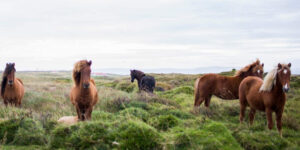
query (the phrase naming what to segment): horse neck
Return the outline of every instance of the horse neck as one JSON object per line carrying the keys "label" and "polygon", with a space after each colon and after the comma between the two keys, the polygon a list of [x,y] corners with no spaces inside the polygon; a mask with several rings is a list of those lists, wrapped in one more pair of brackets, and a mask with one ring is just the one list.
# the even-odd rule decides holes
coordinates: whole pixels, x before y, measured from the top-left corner
{"label": "horse neck", "polygon": [[277,75],[276,77],[276,82],[272,90],[272,92],[275,91],[273,92],[279,93],[283,93],[283,89],[282,91],[283,86],[279,80]]}
{"label": "horse neck", "polygon": [[238,87],[236,88],[237,90],[239,86],[242,81],[245,77],[237,76],[233,76],[235,77],[232,77],[235,87]]}

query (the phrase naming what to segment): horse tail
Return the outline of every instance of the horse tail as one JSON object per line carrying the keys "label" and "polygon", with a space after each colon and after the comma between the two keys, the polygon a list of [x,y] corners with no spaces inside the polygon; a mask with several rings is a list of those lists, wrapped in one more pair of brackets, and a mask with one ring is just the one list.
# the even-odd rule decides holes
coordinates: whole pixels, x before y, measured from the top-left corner
{"label": "horse tail", "polygon": [[199,101],[200,96],[199,85],[198,87],[201,78],[200,77],[196,79],[198,80],[195,81],[194,88],[194,106],[196,106],[197,101]]}

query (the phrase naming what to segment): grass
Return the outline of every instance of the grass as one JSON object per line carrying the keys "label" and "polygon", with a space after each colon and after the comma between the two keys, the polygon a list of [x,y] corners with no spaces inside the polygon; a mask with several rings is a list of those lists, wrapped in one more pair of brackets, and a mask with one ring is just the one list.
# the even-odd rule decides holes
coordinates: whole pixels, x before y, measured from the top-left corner
{"label": "grass", "polygon": [[[193,83],[199,75],[169,74],[150,74],[157,79],[157,87],[154,95],[138,92],[137,83],[131,83],[129,77],[125,76],[94,77],[99,95],[99,101],[95,106],[92,115],[92,121],[78,123],[71,126],[67,126],[57,123],[58,119],[63,116],[77,115],[69,99],[69,94],[72,83],[70,72],[19,72],[15,75],[23,80],[26,91],[23,101],[22,108],[6,107],[0,100],[0,149],[119,149],[150,149],[187,150],[244,149],[248,150],[261,149],[300,149],[300,76],[292,76],[291,88],[283,115],[283,138],[279,137],[276,128],[268,131],[264,112],[257,112],[253,125],[249,127],[247,116],[243,124],[239,124],[239,100],[225,101],[213,96],[209,110],[201,106],[197,112],[193,110]],[[227,72],[222,72],[223,75],[234,75],[234,70]]]}

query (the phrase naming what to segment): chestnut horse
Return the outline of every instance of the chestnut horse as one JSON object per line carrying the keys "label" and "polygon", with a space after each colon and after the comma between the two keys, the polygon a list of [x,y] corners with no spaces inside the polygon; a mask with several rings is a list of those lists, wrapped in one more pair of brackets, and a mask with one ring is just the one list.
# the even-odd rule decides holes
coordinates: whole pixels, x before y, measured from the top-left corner
{"label": "chestnut horse", "polygon": [[93,79],[91,79],[91,67],[92,61],[82,60],[76,63],[75,63],[73,71],[73,80],[75,84],[74,86],[71,90],[70,97],[72,103],[75,107],[77,112],[78,118],[78,119],[82,121],[91,119],[91,115],[93,108],[93,106],[97,103],[98,99],[98,95],[96,87]]}
{"label": "chestnut horse", "polygon": [[235,76],[227,77],[229,76],[224,76],[216,74],[207,74],[201,77],[196,80],[195,85],[194,91],[195,95],[194,108],[199,107],[204,100],[206,105],[204,106],[209,107],[210,102],[212,95],[214,95],[222,99],[228,100],[237,99],[239,98],[238,92],[239,86],[242,80],[248,76],[257,76],[261,78],[262,78],[263,74],[263,69],[264,63],[260,64],[260,63],[259,59],[251,64],[243,68],[236,73]]}
{"label": "chestnut horse", "polygon": [[7,106],[8,104],[13,105],[20,107],[22,102],[22,99],[24,95],[24,87],[23,83],[19,78],[15,78],[15,74],[16,70],[15,67],[15,63],[7,63],[3,75],[3,77],[1,85],[1,96],[4,100],[4,104]]}
{"label": "chestnut horse", "polygon": [[272,129],[273,125],[272,118],[272,112],[275,112],[276,114],[277,129],[278,129],[280,136],[282,136],[282,115],[284,107],[286,100],[286,95],[285,93],[289,91],[290,84],[291,70],[290,72],[291,63],[287,64],[289,65],[279,63],[277,67],[268,73],[264,80],[256,77],[248,77],[244,79],[241,83],[239,88],[240,108],[240,122],[242,123],[245,113],[246,107],[249,105],[250,109],[249,117],[251,125],[253,122],[256,110],[265,111],[266,113],[268,124],[268,129]]}
{"label": "chestnut horse", "polygon": [[138,85],[140,91],[143,90],[147,92],[153,93],[153,91],[155,87],[155,81],[154,77],[146,75],[145,74],[144,72],[137,70],[130,70],[131,80],[131,82],[134,82],[134,79],[137,79]]}

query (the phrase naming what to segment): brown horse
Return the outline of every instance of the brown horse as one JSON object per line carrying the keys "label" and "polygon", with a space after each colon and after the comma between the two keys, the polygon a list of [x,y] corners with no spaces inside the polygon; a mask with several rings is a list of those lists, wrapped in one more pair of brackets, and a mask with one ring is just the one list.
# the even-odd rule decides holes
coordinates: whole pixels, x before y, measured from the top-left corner
{"label": "brown horse", "polygon": [[237,99],[239,98],[238,91],[239,86],[242,80],[248,76],[257,76],[262,78],[263,74],[263,69],[264,63],[260,64],[260,63],[259,59],[257,61],[243,68],[236,73],[235,76],[227,77],[229,76],[224,76],[216,74],[207,74],[197,79],[195,83],[195,92],[194,90],[195,96],[194,107],[199,107],[204,100],[206,105],[204,106],[209,107],[210,102],[212,95],[214,95],[220,98],[227,100]]}
{"label": "brown horse", "polygon": [[23,83],[20,79],[16,78],[15,79],[15,74],[16,70],[15,67],[15,63],[7,63],[3,75],[3,77],[1,85],[1,96],[4,100],[4,103],[7,107],[8,104],[13,105],[20,107],[22,102],[22,99],[24,95],[24,87]]}
{"label": "brown horse", "polygon": [[96,87],[93,79],[91,79],[91,67],[92,61],[82,60],[76,63],[75,63],[73,71],[73,80],[75,84],[71,91],[70,96],[71,101],[72,103],[75,107],[77,112],[78,118],[78,119],[82,121],[91,119],[91,115],[93,108],[93,106],[97,103],[98,99],[98,95]]}
{"label": "brown horse", "polygon": [[282,130],[281,132],[282,125],[282,121],[281,121],[285,103],[286,101],[286,95],[285,93],[289,91],[290,84],[291,70],[290,72],[291,62],[287,65],[279,63],[277,68],[274,69],[268,73],[264,80],[256,77],[248,77],[244,79],[241,83],[239,88],[240,108],[240,122],[242,122],[245,114],[246,107],[249,105],[250,109],[249,117],[251,125],[253,122],[256,110],[265,111],[266,113],[268,124],[268,129],[272,129],[273,125],[272,118],[272,112],[276,112],[277,129],[282,137]]}

